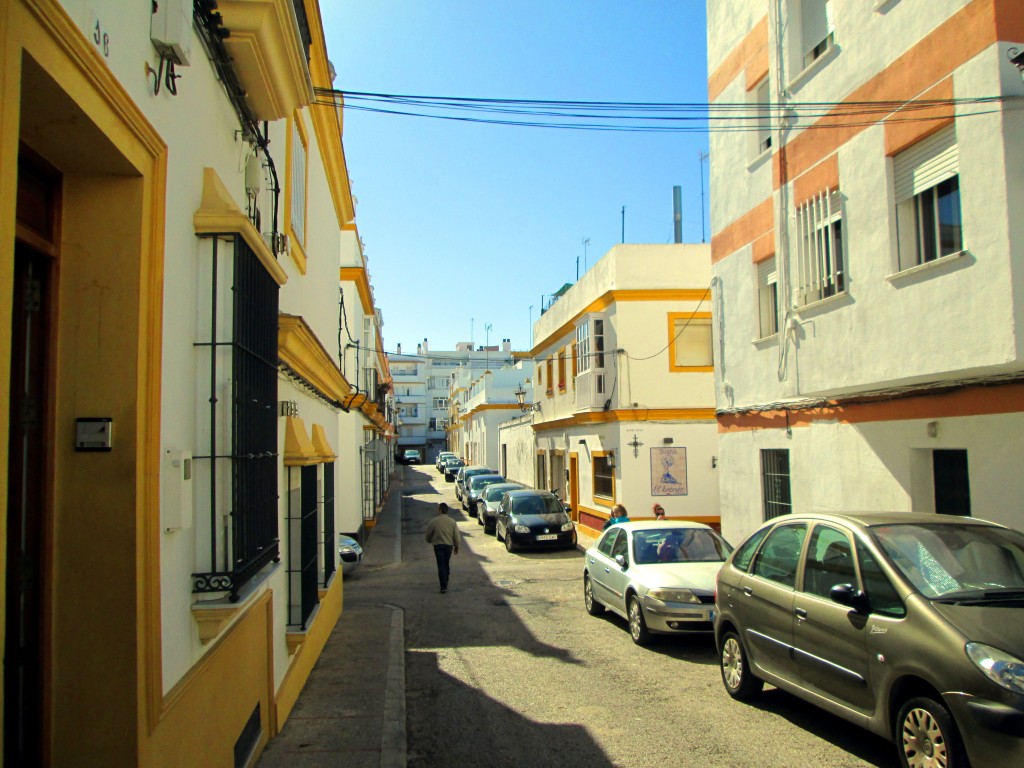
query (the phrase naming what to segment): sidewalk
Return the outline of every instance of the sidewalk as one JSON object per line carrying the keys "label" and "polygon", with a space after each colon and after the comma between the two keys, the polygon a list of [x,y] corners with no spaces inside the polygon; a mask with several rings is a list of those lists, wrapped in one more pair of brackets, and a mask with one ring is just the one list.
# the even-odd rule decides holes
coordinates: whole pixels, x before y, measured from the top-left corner
{"label": "sidewalk", "polygon": [[[349,607],[348,591],[357,592],[370,574],[359,574],[345,583],[346,600],[343,612],[281,733],[269,743],[257,764],[258,768],[336,768],[342,764],[350,768],[403,768],[406,764],[405,671],[404,615],[400,608],[384,604],[363,603]],[[376,525],[368,539],[361,570],[401,563],[401,516],[403,473],[398,471]]]}
{"label": "sidewalk", "polygon": [[[258,768],[379,768],[405,768],[407,753],[406,736],[405,617],[401,608],[367,599],[372,593],[375,571],[402,564],[401,529],[404,473],[399,470],[366,548],[359,573],[345,583],[345,608],[280,735],[270,741],[257,764]],[[587,529],[578,527],[578,548],[584,552],[596,539]]]}

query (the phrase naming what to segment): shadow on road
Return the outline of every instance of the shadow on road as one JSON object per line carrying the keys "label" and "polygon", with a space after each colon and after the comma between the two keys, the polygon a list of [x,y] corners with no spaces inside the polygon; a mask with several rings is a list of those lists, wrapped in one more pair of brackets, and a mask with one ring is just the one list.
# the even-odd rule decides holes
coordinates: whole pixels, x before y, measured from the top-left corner
{"label": "shadow on road", "polygon": [[892,744],[878,736],[845,721],[784,691],[767,687],[763,694],[749,705],[783,718],[794,725],[831,743],[863,761],[880,768],[894,768],[898,763],[896,749]]}
{"label": "shadow on road", "polygon": [[[532,766],[558,766],[562,768],[611,768],[613,764],[583,726],[574,724],[556,724],[533,721],[527,713],[514,711],[493,698],[440,670],[436,653],[420,651],[407,654],[408,675],[418,679],[432,681],[427,689],[406,695],[409,721],[408,743],[416,748],[408,753],[408,767],[413,768],[434,768],[438,766],[487,766],[491,768],[528,768]],[[438,721],[445,722],[445,729],[440,732],[434,727]]]}

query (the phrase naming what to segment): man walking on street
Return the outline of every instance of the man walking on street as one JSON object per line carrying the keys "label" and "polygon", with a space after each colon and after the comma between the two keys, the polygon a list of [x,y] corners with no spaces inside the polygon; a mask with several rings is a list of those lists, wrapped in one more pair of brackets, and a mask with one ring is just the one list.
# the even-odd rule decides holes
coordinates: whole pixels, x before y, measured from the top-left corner
{"label": "man walking on street", "polygon": [[436,560],[441,593],[446,593],[450,574],[450,559],[453,553],[458,555],[460,543],[460,535],[456,522],[447,516],[448,506],[445,502],[440,502],[437,508],[437,515],[428,523],[425,533],[425,540],[433,546]]}

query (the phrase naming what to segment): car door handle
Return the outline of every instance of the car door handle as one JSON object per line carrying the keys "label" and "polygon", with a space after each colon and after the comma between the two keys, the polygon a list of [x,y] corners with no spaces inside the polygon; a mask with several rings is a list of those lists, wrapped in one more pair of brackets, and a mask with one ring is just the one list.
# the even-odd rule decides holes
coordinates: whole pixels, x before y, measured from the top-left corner
{"label": "car door handle", "polygon": [[753,592],[752,588],[748,586],[744,586],[746,587],[743,587],[743,591],[746,596],[752,596]]}
{"label": "car door handle", "polygon": [[808,614],[806,609],[800,608],[795,608],[794,612],[796,616],[799,620],[803,620],[807,618]]}

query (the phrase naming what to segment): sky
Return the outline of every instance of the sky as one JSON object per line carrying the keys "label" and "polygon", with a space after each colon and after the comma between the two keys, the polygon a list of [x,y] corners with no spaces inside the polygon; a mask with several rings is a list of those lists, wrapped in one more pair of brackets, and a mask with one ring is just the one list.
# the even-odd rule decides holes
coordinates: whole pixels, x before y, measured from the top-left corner
{"label": "sky", "polygon": [[[343,140],[353,193],[357,200],[356,222],[366,255],[387,351],[413,352],[425,337],[431,350],[453,350],[457,342],[497,345],[509,338],[515,351],[531,347],[531,328],[546,297],[575,280],[624,237],[627,243],[670,243],[673,239],[673,186],[681,186],[683,242],[710,239],[707,220],[707,134],[591,131],[481,124],[351,110],[345,111]],[[343,91],[431,96],[618,102],[707,102],[705,0],[323,0],[321,7],[329,56],[337,73],[335,88]]]}

